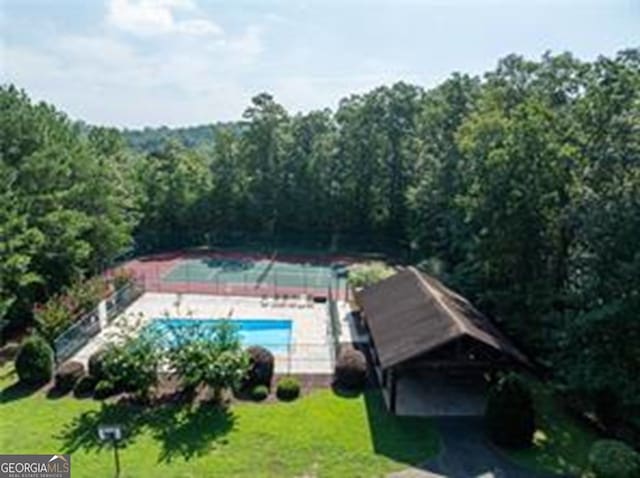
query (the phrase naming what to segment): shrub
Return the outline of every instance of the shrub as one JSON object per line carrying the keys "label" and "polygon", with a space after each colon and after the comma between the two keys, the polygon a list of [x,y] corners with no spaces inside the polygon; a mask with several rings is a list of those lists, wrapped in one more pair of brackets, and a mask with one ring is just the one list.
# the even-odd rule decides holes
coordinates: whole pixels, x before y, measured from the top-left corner
{"label": "shrub", "polygon": [[97,307],[100,301],[103,297],[106,291],[107,287],[105,280],[101,277],[95,277],[88,280],[75,282],[68,288],[66,292],[68,299],[75,307],[76,313],[80,314],[88,312]]}
{"label": "shrub", "polygon": [[176,375],[180,378],[182,389],[189,394],[193,394],[197,388],[205,381],[207,368],[211,358],[211,347],[207,344],[206,340],[198,339],[185,342],[171,348],[168,352],[168,358],[172,368]]}
{"label": "shrub", "polygon": [[206,367],[205,382],[213,391],[215,401],[220,402],[222,397],[222,393],[225,389],[237,386],[246,375],[249,364],[249,360],[247,354],[243,351],[240,350],[236,351],[225,351],[213,356],[213,361]]}
{"label": "shrub", "polygon": [[77,381],[73,389],[73,393],[76,398],[80,398],[89,396],[93,393],[96,386],[97,381],[93,376],[89,375],[84,375]]}
{"label": "shrub", "polygon": [[88,364],[88,373],[98,381],[106,378],[105,373],[105,361],[109,353],[109,349],[100,349],[94,353],[89,357]]}
{"label": "shrub", "polygon": [[613,390],[606,388],[597,391],[594,395],[595,414],[605,428],[614,428],[621,418],[620,413],[622,407],[616,394]]}
{"label": "shrub", "polygon": [[55,387],[60,391],[65,393],[73,389],[76,383],[85,373],[84,367],[82,363],[74,361],[70,361],[62,364],[57,370],[55,374]]}
{"label": "shrub", "polygon": [[268,397],[269,393],[269,389],[264,385],[257,385],[251,389],[251,396],[253,400],[258,401],[262,401],[266,399]]}
{"label": "shrub", "polygon": [[300,393],[300,383],[296,378],[292,377],[285,377],[280,379],[277,385],[276,394],[279,400],[288,401],[294,400],[299,397]]}
{"label": "shrub", "polygon": [[201,385],[208,385],[214,391],[214,399],[220,400],[224,389],[232,387],[237,388],[245,377],[249,366],[249,357],[240,347],[240,341],[236,326],[223,325],[217,328],[213,338],[196,325],[194,327],[184,328],[172,332],[171,346],[167,354],[171,368],[180,378],[183,390],[188,393],[192,393]]}
{"label": "shrub", "polygon": [[361,288],[369,286],[389,277],[394,274],[394,269],[381,262],[371,262],[369,263],[356,265],[349,270],[348,283],[352,288]]}
{"label": "shrub", "polygon": [[340,355],[336,363],[334,374],[334,384],[339,387],[352,390],[356,390],[361,389],[365,386],[367,377],[367,365],[365,357],[363,353],[354,349],[345,349]]}
{"label": "shrub", "polygon": [[112,384],[114,390],[132,393],[142,400],[146,399],[151,388],[157,381],[157,373],[160,357],[160,353],[153,342],[142,336],[130,340],[127,344],[108,349],[103,358],[103,373],[105,378],[100,380],[105,380]]}
{"label": "shrub", "polygon": [[118,290],[132,283],[133,281],[133,273],[126,269],[123,268],[116,270],[112,278],[112,283],[115,290]]}
{"label": "shrub", "polygon": [[32,336],[24,341],[16,357],[15,364],[16,371],[21,382],[30,385],[36,385],[48,382],[52,378],[53,362],[53,352],[50,346],[42,337],[36,336]]}
{"label": "shrub", "polygon": [[44,304],[36,306],[34,310],[34,318],[41,334],[49,340],[53,341],[57,336],[71,325],[74,315],[75,304],[66,298],[66,296],[57,295],[52,297]]}
{"label": "shrub", "polygon": [[116,390],[113,383],[107,380],[101,380],[95,385],[94,394],[94,398],[99,400],[107,398],[115,394]]}
{"label": "shrub", "polygon": [[636,478],[640,477],[640,455],[629,446],[622,442],[615,440],[598,440],[592,446],[589,455],[589,465],[596,478]]}
{"label": "shrub", "polygon": [[510,374],[501,378],[489,392],[485,417],[486,424],[490,438],[498,445],[509,448],[523,448],[531,444],[535,428],[535,413],[530,390],[524,379],[515,374]]}
{"label": "shrub", "polygon": [[267,349],[260,346],[252,346],[247,349],[247,351],[249,358],[249,369],[243,385],[247,388],[253,388],[259,385],[270,387],[274,370],[274,355]]}

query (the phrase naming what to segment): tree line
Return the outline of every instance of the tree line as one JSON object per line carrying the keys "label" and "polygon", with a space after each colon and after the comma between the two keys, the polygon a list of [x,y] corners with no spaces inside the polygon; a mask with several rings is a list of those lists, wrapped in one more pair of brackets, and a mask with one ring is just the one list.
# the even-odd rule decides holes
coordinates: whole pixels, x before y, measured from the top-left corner
{"label": "tree line", "polygon": [[335,113],[328,109],[292,115],[269,94],[255,96],[238,124],[216,126],[212,147],[187,147],[183,141],[169,141],[146,152],[128,147],[121,133],[113,129],[80,127],[50,105],[34,103],[14,86],[1,87],[0,96],[0,149],[3,186],[0,201],[0,245],[1,315],[13,325],[30,321],[33,305],[83,276],[93,275],[128,248],[145,251],[214,243],[277,239],[331,250],[385,248],[435,274],[465,294],[504,326],[538,362],[549,368],[559,383],[592,399],[617,403],[615,409],[640,406],[640,315],[640,50],[633,49],[587,62],[568,54],[547,54],[535,62],[513,54],[500,60],[496,68],[480,77],[456,73],[431,90],[401,82],[342,99]]}

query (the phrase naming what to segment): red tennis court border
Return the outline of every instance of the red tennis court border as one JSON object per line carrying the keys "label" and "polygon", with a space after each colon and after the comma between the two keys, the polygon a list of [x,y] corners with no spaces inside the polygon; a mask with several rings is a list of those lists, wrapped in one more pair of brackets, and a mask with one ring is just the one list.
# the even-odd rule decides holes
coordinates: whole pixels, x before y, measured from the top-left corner
{"label": "red tennis court border", "polygon": [[[153,292],[207,294],[228,296],[232,295],[247,296],[300,296],[304,294],[326,297],[328,293],[327,287],[301,287],[283,286],[270,284],[220,283],[204,281],[164,281],[163,278],[182,261],[190,259],[208,259],[249,260],[254,261],[271,259],[271,255],[267,254],[230,251],[172,251],[144,256],[128,261],[117,268],[107,271],[107,275],[111,275],[118,269],[125,269],[134,275],[144,286],[146,291]],[[301,264],[310,263],[329,265],[334,263],[351,264],[359,261],[355,258],[342,255],[284,255],[278,254],[277,261],[281,262]],[[338,290],[331,290],[335,299],[345,300],[349,297],[346,286]]]}

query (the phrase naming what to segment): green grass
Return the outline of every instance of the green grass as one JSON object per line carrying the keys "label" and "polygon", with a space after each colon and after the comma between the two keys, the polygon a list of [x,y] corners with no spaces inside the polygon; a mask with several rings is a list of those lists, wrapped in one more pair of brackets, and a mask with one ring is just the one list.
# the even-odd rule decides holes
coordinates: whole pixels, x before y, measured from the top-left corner
{"label": "green grass", "polygon": [[195,407],[167,405],[144,409],[114,404],[103,405],[91,399],[79,400],[71,397],[51,398],[41,391],[26,395],[16,384],[13,371],[6,367],[0,370],[0,448],[3,453],[71,453],[74,478],[111,476],[113,465],[112,450],[103,446],[97,438],[96,429],[99,423],[122,423],[126,430],[126,439],[121,454],[123,477],[190,477],[215,476],[253,477],[366,477],[381,476],[432,457],[438,449],[437,436],[430,422],[424,419],[400,419],[385,413],[378,393],[372,393],[353,398],[339,397],[329,390],[317,391],[292,403],[253,404],[249,403],[234,404],[228,412],[223,412],[210,405]]}
{"label": "green grass", "polygon": [[533,394],[536,412],[537,428],[534,438],[534,445],[529,449],[509,452],[510,457],[525,467],[532,469],[563,474],[580,475],[586,468],[589,450],[593,442],[598,438],[595,432],[566,413],[554,397],[551,390],[532,378],[529,382]]}

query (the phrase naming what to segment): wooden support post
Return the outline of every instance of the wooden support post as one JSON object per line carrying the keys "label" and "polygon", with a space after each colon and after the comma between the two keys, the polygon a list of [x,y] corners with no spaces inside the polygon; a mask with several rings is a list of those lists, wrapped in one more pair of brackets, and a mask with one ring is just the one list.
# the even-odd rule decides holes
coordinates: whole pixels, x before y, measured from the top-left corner
{"label": "wooden support post", "polygon": [[389,394],[390,392],[389,401],[389,406],[391,413],[396,414],[397,379],[395,371],[392,367],[388,372],[389,374],[388,380],[390,389]]}

